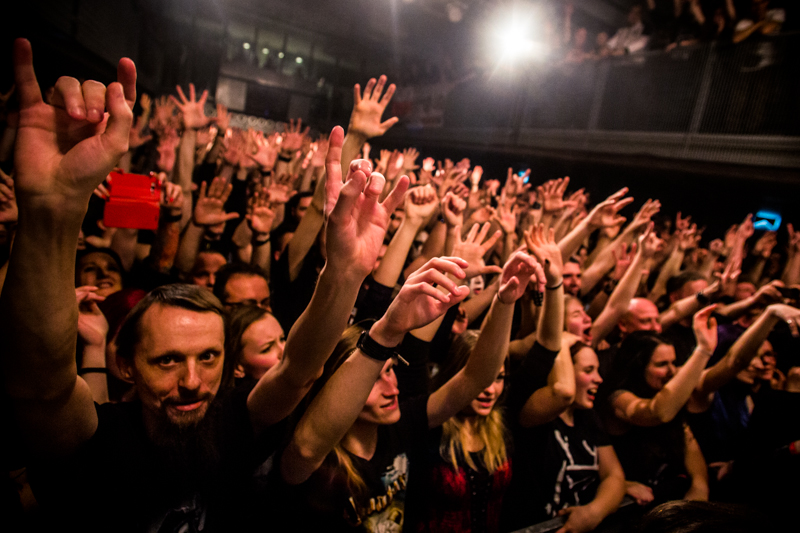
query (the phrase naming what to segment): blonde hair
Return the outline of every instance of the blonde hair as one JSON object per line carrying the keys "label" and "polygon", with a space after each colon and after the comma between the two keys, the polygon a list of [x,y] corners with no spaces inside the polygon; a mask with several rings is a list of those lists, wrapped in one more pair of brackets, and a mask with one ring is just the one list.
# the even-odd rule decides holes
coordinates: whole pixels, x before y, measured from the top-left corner
{"label": "blonde hair", "polygon": [[360,500],[363,495],[367,492],[367,486],[362,476],[355,467],[351,458],[348,453],[340,443],[337,443],[333,450],[338,467],[336,470],[341,473],[342,471],[346,476],[346,486],[349,492],[356,500]]}
{"label": "blonde hair", "polygon": [[[505,437],[506,429],[501,409],[495,407],[488,416],[477,416],[475,437],[485,444],[481,453],[482,460],[489,473],[493,473],[507,462],[507,451]],[[468,451],[466,452],[470,431],[464,416],[457,415],[446,421],[442,427],[442,436],[439,451],[442,458],[458,470],[462,461],[473,470],[479,470]]]}

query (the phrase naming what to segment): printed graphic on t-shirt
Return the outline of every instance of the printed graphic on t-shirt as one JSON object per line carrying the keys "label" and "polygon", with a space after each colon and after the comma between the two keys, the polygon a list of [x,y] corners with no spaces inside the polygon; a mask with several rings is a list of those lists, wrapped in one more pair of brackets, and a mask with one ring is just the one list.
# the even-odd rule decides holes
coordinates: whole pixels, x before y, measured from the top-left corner
{"label": "printed graphic on t-shirt", "polygon": [[[364,529],[372,533],[398,533],[402,531],[405,514],[404,504],[408,470],[408,460],[405,453],[395,456],[392,465],[380,476],[385,491],[382,495],[370,498],[365,508],[358,508],[358,515],[361,519]],[[351,505],[356,505],[351,497]]]}
{"label": "printed graphic on t-shirt", "polygon": [[590,502],[582,502],[580,494],[586,494],[587,489],[599,479],[599,469],[597,447],[589,444],[583,439],[576,448],[571,448],[568,435],[563,435],[557,427],[554,431],[555,439],[562,451],[562,464],[556,479],[553,494],[545,509],[550,516],[556,516],[559,510],[572,506],[583,505]]}

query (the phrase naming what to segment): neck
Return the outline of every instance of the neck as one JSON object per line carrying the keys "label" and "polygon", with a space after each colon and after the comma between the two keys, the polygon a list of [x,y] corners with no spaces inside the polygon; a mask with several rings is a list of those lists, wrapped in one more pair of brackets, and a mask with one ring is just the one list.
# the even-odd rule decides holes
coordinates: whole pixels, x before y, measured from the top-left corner
{"label": "neck", "polygon": [[571,405],[559,415],[563,422],[569,426],[574,426],[574,411],[575,409],[573,405]]}
{"label": "neck", "polygon": [[462,418],[464,421],[463,428],[466,432],[467,436],[467,448],[464,452],[477,452],[483,450],[486,444],[478,436],[478,424],[480,420],[479,416],[474,415]]}
{"label": "neck", "polygon": [[341,443],[348,451],[366,460],[370,460],[374,454],[377,446],[378,431],[378,426],[374,423],[357,420],[346,433]]}

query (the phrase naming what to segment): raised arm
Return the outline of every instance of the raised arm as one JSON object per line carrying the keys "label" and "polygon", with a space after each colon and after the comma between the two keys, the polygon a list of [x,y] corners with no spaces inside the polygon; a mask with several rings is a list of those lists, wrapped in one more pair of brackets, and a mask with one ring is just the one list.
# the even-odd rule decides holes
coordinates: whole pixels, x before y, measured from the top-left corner
{"label": "raised arm", "polygon": [[325,362],[332,352],[346,326],[360,286],[374,265],[388,225],[390,215],[402,200],[408,185],[407,178],[401,178],[397,186],[382,204],[377,201],[385,183],[382,175],[372,172],[368,161],[358,160],[351,163],[346,182],[342,184],[340,161],[344,133],[339,126],[332,130],[326,163],[327,171],[325,214],[329,215],[326,230],[327,262],[321,273],[310,303],[290,331],[281,361],[264,375],[250,394],[247,403],[254,426],[258,430],[282,420],[295,408],[321,373]]}
{"label": "raised arm", "polygon": [[[282,457],[280,466],[283,479],[290,484],[300,484],[316,471],[330,452],[356,420],[381,374],[386,373],[387,379],[391,379],[393,361],[376,359],[358,348],[336,371],[313,401],[299,423],[291,441]],[[386,348],[394,348],[400,344],[405,334],[430,322],[443,314],[449,307],[458,303],[468,294],[468,289],[459,286],[446,274],[463,279],[465,262],[456,258],[438,258],[430,261],[419,270],[410,276],[384,316],[373,325],[369,332],[369,338]]]}
{"label": "raised arm", "polygon": [[658,248],[660,239],[653,233],[653,223],[651,222],[647,229],[638,239],[638,249],[633,259],[609,298],[603,310],[593,323],[591,328],[592,342],[594,348],[610,333],[628,309],[630,301],[636,294],[642,275],[642,270],[646,261],[654,256]]}
{"label": "raised arm", "polygon": [[711,405],[715,392],[725,384],[735,378],[737,374],[748,366],[771,331],[779,322],[785,322],[791,326],[797,327],[797,323],[800,318],[800,310],[784,304],[772,304],[759,317],[736,341],[721,360],[711,367],[703,371],[699,382],[693,393],[689,408],[693,412],[703,412]]}
{"label": "raised arm", "polygon": [[78,312],[74,284],[74,259],[78,234],[91,195],[127,150],[135,92],[136,66],[128,59],[119,60],[118,81],[106,87],[95,81],[80,82],[74,78],[61,77],[56,84],[52,106],[44,103],[33,68],[31,45],[27,40],[19,39],[14,42],[14,70],[20,105],[20,120],[15,151],[15,190],[19,211],[19,223],[6,281],[0,300],[0,335],[3,339],[2,372],[6,393],[11,401],[21,433],[34,453],[67,454],[93,435],[98,424],[90,388],[77,375],[75,356]]}
{"label": "raised arm", "polygon": [[354,88],[354,104],[342,152],[342,172],[346,172],[350,162],[358,157],[365,142],[371,138],[381,136],[400,120],[396,116],[381,122],[382,115],[391,100],[396,89],[395,84],[390,84],[382,96],[383,90],[387,80],[386,76],[382,74],[377,81],[373,78],[369,80],[362,95],[360,85],[356,84]]}
{"label": "raised arm", "polygon": [[694,314],[693,327],[697,341],[697,347],[687,361],[653,398],[649,399],[640,398],[631,392],[624,391],[613,396],[612,403],[615,414],[619,419],[638,426],[654,426],[671,421],[685,405],[699,381],[702,373],[717,344],[717,327],[716,320],[710,316],[716,306],[711,305]]}
{"label": "raised arm", "polygon": [[629,188],[625,187],[610,196],[604,201],[595,206],[590,213],[569,232],[558,244],[562,254],[562,261],[565,262],[576,253],[585,240],[597,229],[605,227],[612,227],[624,222],[625,218],[618,214],[620,210],[635,200],[631,197],[625,198]]}
{"label": "raised arm", "polygon": [[503,268],[500,288],[493,302],[483,326],[478,340],[464,368],[430,396],[427,405],[429,428],[438,427],[465,407],[495,380],[507,355],[515,301],[521,297],[531,279],[535,278],[541,287],[544,276],[541,267],[534,258],[521,251],[516,251]]}

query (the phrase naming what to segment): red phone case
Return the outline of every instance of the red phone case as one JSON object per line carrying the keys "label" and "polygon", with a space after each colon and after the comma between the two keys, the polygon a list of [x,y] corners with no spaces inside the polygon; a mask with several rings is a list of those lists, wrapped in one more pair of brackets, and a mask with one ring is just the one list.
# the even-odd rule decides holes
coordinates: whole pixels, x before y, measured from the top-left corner
{"label": "red phone case", "polygon": [[158,226],[160,210],[159,202],[161,191],[160,183],[154,173],[149,176],[125,173],[119,170],[115,170],[109,175],[110,196],[105,205],[103,222],[106,227],[126,228],[155,230]]}

